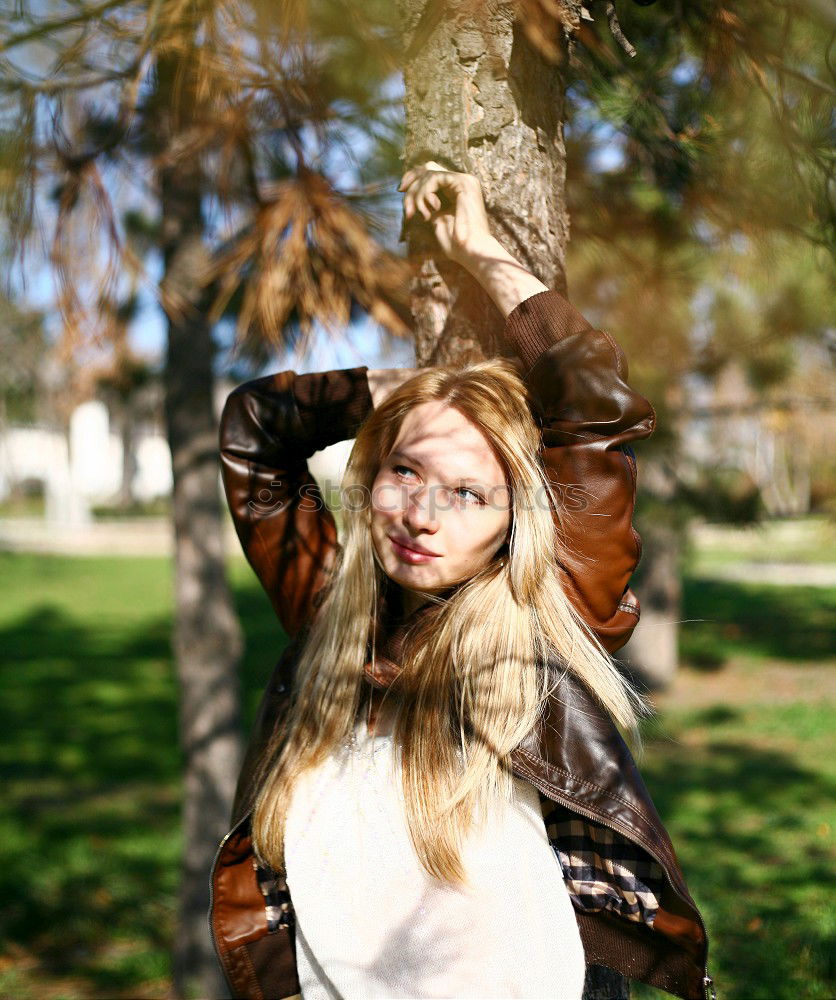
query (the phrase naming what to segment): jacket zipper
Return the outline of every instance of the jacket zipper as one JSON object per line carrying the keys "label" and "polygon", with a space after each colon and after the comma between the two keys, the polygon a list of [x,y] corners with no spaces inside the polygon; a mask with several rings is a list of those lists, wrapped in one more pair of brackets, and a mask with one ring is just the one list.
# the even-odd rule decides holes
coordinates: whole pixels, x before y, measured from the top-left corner
{"label": "jacket zipper", "polygon": [[209,905],[207,915],[207,920],[210,938],[219,963],[226,974],[227,967],[218,947],[213,926],[214,892],[214,877],[215,869],[221,853],[228,840],[248,817],[248,812],[242,819],[224,835],[218,846],[210,869],[209,884]]}
{"label": "jacket zipper", "polygon": [[[591,810],[579,805],[572,799],[559,793],[556,794],[544,783],[525,774],[520,776],[529,781],[551,800],[558,801],[566,807],[579,813],[596,822],[600,823],[625,837],[629,840],[635,840],[660,865],[671,888],[675,894],[683,898],[672,881],[667,866],[654,850],[647,845],[642,838],[638,838],[618,825],[597,815]],[[702,983],[705,1000],[717,1000],[712,977],[709,974],[707,965],[704,965]],[[707,942],[707,931],[701,916],[697,910],[697,916],[705,939]]]}

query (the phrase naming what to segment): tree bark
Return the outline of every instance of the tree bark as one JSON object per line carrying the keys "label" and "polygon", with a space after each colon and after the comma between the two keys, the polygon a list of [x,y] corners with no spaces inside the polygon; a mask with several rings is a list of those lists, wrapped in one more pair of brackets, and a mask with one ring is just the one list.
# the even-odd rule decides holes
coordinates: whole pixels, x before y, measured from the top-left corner
{"label": "tree bark", "polygon": [[[559,67],[548,63],[530,46],[513,20],[514,6],[506,1],[480,10],[475,19],[465,3],[451,3],[438,15],[439,5],[421,0],[398,0],[408,58],[404,66],[406,119],[405,159],[407,167],[431,158],[450,168],[475,174],[480,179],[494,235],[547,285],[565,292],[564,258],[568,235],[568,216],[565,203],[565,151],[563,138],[564,82]],[[417,366],[474,360],[498,353],[503,317],[464,269],[427,255],[412,290]],[[420,240],[413,231],[409,243],[410,254],[419,252]]]}
{"label": "tree bark", "polygon": [[[208,931],[209,874],[217,844],[225,833],[242,755],[238,666],[244,644],[224,570],[222,506],[218,476],[217,415],[214,408],[214,344],[207,316],[208,299],[199,279],[206,255],[202,206],[204,183],[199,156],[189,155],[162,168],[159,175],[162,211],[165,272],[162,287],[166,299],[183,303],[182,311],[169,308],[164,411],[173,467],[175,610],[173,646],[180,691],[180,736],[184,762],[183,855],[178,921],[174,950],[173,991],[176,996],[224,997],[228,994]],[[187,129],[193,102],[186,63],[172,57],[157,64],[158,110],[156,121],[168,149],[175,148],[177,136]]]}
{"label": "tree bark", "polygon": [[[560,67],[548,62],[532,48],[514,21],[514,4],[502,0],[489,6],[452,0],[445,5],[426,0],[397,0],[407,57],[404,66],[406,119],[405,168],[432,159],[451,169],[475,174],[480,180],[493,234],[547,286],[566,293],[564,263],[570,225],[565,199],[565,152],[563,132],[565,83]],[[424,256],[421,269],[411,288],[411,306],[415,322],[416,362],[418,366],[475,360],[501,353],[502,316],[487,296],[465,270],[428,254],[420,232],[411,226],[408,252]],[[628,984],[620,975],[598,966],[589,966],[584,994],[587,1000],[617,1000],[628,995]]]}

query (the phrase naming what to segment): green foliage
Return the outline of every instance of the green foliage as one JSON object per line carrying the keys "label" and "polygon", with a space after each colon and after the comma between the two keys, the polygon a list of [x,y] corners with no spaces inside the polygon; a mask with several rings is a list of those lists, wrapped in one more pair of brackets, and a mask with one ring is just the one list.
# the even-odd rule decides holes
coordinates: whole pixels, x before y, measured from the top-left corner
{"label": "green foliage", "polygon": [[[675,488],[655,505],[646,493],[638,506],[646,522],[658,516],[682,527],[695,512],[740,523],[760,517],[759,487],[745,475],[721,468],[697,469],[678,461],[682,438],[713,384],[732,366],[744,376],[739,392],[726,388],[714,420],[733,419],[745,411],[754,422],[775,411],[792,415],[796,438],[803,408],[814,396],[823,412],[836,391],[836,374],[825,366],[816,389],[799,363],[806,340],[823,348],[832,319],[832,265],[822,244],[832,241],[833,210],[825,180],[832,170],[832,73],[827,63],[822,13],[803,3],[726,5],[710,0],[691,4],[619,7],[622,28],[639,53],[630,60],[612,43],[580,46],[569,90],[572,114],[567,131],[568,198],[573,230],[567,262],[570,296],[591,319],[617,336],[630,360],[630,379],[653,403],[658,419],[652,438],[638,446],[639,458],[671,465]],[[819,449],[810,433],[799,454]],[[597,25],[597,38],[606,40],[607,28]]]}
{"label": "green foliage", "polygon": [[820,336],[828,320],[832,270],[824,254],[815,256],[810,245],[833,241],[833,214],[827,180],[832,170],[832,76],[826,60],[825,16],[806,3],[724,5],[711,0],[681,5],[625,6],[619,11],[624,31],[638,52],[629,60],[613,44],[579,49],[576,78],[570,84],[573,112],[568,131],[569,196],[573,230],[568,268],[573,296],[624,340],[650,392],[665,372],[669,377],[692,371],[714,376],[732,359],[743,360],[757,389],[785,380],[792,370],[792,339]]}
{"label": "green foliage", "polygon": [[0,355],[4,359],[0,369],[0,418],[8,421],[25,423],[34,422],[38,416],[39,379],[46,341],[42,314],[33,310],[22,310],[4,295],[0,294]]}
{"label": "green foliage", "polygon": [[717,0],[696,0],[685,5],[623,6],[619,12],[625,33],[637,50],[636,58],[626,59],[601,27],[597,33],[604,45],[579,48],[573,92],[583,113],[579,131],[609,138],[610,130],[616,130],[632,180],[650,184],[673,195],[692,224],[697,213],[723,233],[784,228],[820,239],[833,238],[833,218],[826,188],[832,164],[833,125],[830,113],[834,91],[825,38],[834,25],[827,13],[801,1],[759,4],[751,0],[730,8]]}

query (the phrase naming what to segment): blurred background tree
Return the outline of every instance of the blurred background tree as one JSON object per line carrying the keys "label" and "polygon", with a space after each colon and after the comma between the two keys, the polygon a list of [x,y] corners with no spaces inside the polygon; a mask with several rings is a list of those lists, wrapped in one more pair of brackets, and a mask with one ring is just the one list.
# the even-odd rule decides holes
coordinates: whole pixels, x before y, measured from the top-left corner
{"label": "blurred background tree", "polygon": [[[568,269],[573,301],[626,345],[634,383],[654,402],[660,421],[640,460],[643,627],[623,657],[649,684],[664,684],[676,666],[680,568],[690,515],[710,501],[729,516],[756,517],[757,506],[709,476],[694,480],[683,448],[695,398],[737,365],[758,405],[772,407],[798,373],[798,342],[824,343],[829,286],[821,255],[832,240],[832,79],[827,50],[836,22],[830,9],[812,1],[726,5],[719,0],[680,4],[500,2],[309,0],[277,5],[181,0],[17,3],[0,11],[0,193],[6,226],[11,295],[22,299],[29,262],[48,260],[62,319],[54,340],[56,355],[84,375],[112,354],[126,327],[113,319],[137,290],[155,296],[166,316],[165,417],[173,464],[176,581],[173,647],[181,693],[181,739],[185,765],[184,864],[175,960],[175,993],[221,994],[205,924],[206,873],[225,823],[240,755],[238,671],[242,642],[224,571],[216,456],[215,378],[233,360],[256,371],[282,346],[304,347],[316,321],[338,338],[361,311],[397,335],[414,337],[418,363],[468,358],[496,349],[499,316],[461,272],[438,261],[420,226],[409,227],[412,268],[395,253],[394,184],[406,164],[432,158],[481,176],[496,233],[550,286],[564,289]],[[826,377],[816,391],[824,406],[832,395]],[[759,490],[774,475],[752,472]],[[232,322],[238,333],[232,356],[227,350]]]}
{"label": "blurred background tree", "polygon": [[99,304],[99,312],[111,320],[107,338],[110,349],[108,358],[92,368],[91,377],[97,396],[104,399],[115,421],[122,448],[120,484],[116,498],[116,508],[125,512],[129,511],[137,504],[132,486],[138,469],[137,450],[137,435],[142,422],[153,419],[159,409],[159,396],[160,380],[151,361],[132,348],[128,334],[130,323],[136,316],[137,304],[135,294],[120,301],[105,301]]}

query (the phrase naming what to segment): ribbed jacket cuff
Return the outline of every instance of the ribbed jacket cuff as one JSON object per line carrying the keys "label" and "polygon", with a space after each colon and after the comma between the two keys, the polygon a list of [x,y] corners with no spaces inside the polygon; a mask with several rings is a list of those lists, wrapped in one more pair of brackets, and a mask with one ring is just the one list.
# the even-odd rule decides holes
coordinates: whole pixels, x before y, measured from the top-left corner
{"label": "ribbed jacket cuff", "polygon": [[504,336],[509,347],[522,359],[527,374],[544,352],[565,336],[592,328],[589,322],[558,291],[546,290],[535,294],[520,302],[506,319]]}

